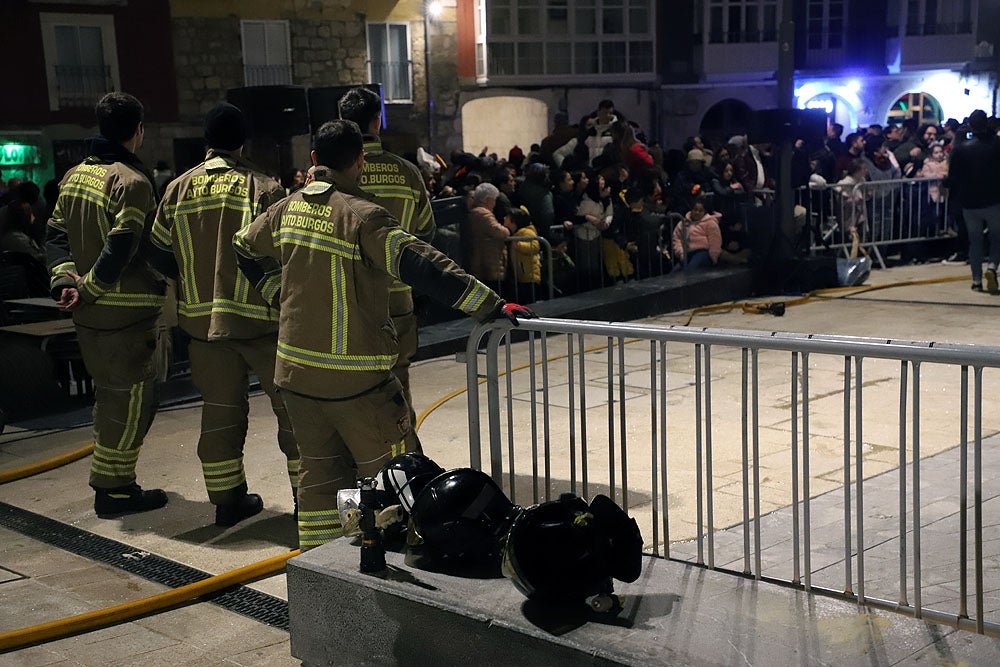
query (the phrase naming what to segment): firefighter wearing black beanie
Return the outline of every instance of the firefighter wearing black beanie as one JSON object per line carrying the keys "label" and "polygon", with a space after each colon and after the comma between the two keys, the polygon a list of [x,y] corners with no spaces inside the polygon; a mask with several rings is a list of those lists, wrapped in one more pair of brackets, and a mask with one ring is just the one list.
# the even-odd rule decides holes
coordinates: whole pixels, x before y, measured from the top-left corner
{"label": "firefighter wearing black beanie", "polygon": [[234,105],[223,102],[211,109],[206,116],[204,136],[208,147],[229,151],[237,151],[245,142],[247,135],[246,123],[242,111]]}

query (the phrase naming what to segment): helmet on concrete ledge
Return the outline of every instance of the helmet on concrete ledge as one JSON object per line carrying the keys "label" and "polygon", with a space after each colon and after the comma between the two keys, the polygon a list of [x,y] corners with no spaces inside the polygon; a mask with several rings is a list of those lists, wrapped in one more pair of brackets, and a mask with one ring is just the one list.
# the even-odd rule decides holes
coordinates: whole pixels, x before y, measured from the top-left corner
{"label": "helmet on concrete ledge", "polygon": [[380,489],[386,494],[385,504],[400,504],[407,513],[411,511],[416,498],[428,482],[444,472],[444,469],[427,456],[419,453],[405,453],[396,456],[385,464],[378,475]]}
{"label": "helmet on concrete ledge", "polygon": [[572,494],[564,494],[558,500],[546,502],[524,510],[513,523],[504,548],[502,571],[524,595],[533,600],[565,603],[582,602],[589,597],[608,595],[613,592],[612,578],[627,582],[635,581],[641,572],[642,537],[636,522],[608,497],[598,494],[589,506],[584,500]]}
{"label": "helmet on concrete ledge", "polygon": [[499,557],[504,539],[513,520],[521,510],[510,501],[499,486],[485,473],[473,469],[459,468],[440,474],[427,483],[416,498],[411,511],[408,540],[414,564],[435,566],[464,564],[485,566],[499,575]]}

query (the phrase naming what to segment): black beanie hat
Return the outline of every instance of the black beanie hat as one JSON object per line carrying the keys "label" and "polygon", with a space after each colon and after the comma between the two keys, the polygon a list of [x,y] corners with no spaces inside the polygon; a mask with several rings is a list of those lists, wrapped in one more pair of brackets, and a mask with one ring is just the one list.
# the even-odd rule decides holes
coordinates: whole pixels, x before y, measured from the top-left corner
{"label": "black beanie hat", "polygon": [[244,116],[240,109],[228,103],[223,102],[217,105],[208,112],[205,119],[205,129],[204,136],[208,147],[226,150],[235,150],[241,147],[245,143],[247,132]]}

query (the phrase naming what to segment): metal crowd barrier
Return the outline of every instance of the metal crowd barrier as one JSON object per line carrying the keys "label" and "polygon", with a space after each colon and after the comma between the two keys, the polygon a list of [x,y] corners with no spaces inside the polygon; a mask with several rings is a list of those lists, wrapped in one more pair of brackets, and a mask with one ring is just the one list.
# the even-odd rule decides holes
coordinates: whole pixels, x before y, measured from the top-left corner
{"label": "metal crowd barrier", "polygon": [[[565,237],[570,249],[573,264],[571,284],[561,286],[557,284],[555,289],[566,290],[576,293],[612,285],[615,281],[609,276],[605,262],[605,249],[602,235],[589,240],[576,235],[575,228],[567,229],[560,225],[554,225],[549,228],[549,234],[551,238]],[[668,214],[665,221],[659,226],[638,230],[636,242],[639,247],[637,252],[629,254],[629,259],[635,271],[630,279],[640,280],[670,273],[673,267],[670,244],[673,228],[681,218],[675,214]]]}
{"label": "metal crowd barrier", "polygon": [[[522,242],[530,243],[534,242],[539,244],[538,252],[543,255],[542,263],[543,269],[541,277],[545,282],[547,289],[547,297],[550,301],[554,297],[553,266],[553,255],[551,245],[547,239],[539,236],[511,236],[504,240],[508,247],[508,280],[513,284],[514,300],[522,303],[522,296],[528,296],[519,294],[520,287],[517,280],[517,250],[514,244]],[[538,295],[533,293],[529,301],[524,299],[523,303],[529,303],[538,299]]]}
{"label": "metal crowd barrier", "polygon": [[[515,329],[496,323],[479,326],[470,337],[467,352],[470,465],[488,471],[518,505],[556,498],[560,493],[607,494],[638,519],[651,553],[838,596],[983,633],[997,634],[1000,540],[992,521],[984,528],[984,504],[1000,497],[1000,475],[984,473],[984,449],[997,446],[983,435],[1000,431],[1000,418],[984,412],[984,396],[1000,385],[1000,347],[916,342],[839,336],[543,319],[532,319]],[[930,467],[947,482],[921,483],[921,473]],[[932,462],[921,461],[921,446],[944,450]]]}
{"label": "metal crowd barrier", "polygon": [[812,233],[811,251],[815,252],[825,248],[833,248],[845,251],[853,247],[854,242],[848,228],[855,226],[858,232],[860,245],[870,250],[882,267],[885,268],[883,257],[889,247],[924,242],[940,238],[954,232],[954,225],[949,219],[948,199],[939,179],[917,179],[869,181],[847,186],[832,184],[819,188],[811,186],[796,189],[796,203],[805,209]]}

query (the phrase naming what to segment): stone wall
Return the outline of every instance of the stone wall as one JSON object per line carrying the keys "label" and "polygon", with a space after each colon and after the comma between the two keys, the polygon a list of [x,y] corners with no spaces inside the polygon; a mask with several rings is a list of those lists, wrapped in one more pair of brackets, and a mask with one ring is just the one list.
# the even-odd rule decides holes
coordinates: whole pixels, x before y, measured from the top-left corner
{"label": "stone wall", "polygon": [[[461,89],[459,83],[457,67],[458,52],[455,7],[446,6],[440,18],[430,21],[430,64],[429,68],[434,109],[432,121],[434,135],[431,144],[435,152],[448,156],[453,149],[462,149],[462,134],[461,111],[459,102]],[[423,60],[422,51],[418,59]],[[420,105],[421,110],[427,105]]]}
{"label": "stone wall", "polygon": [[[174,166],[173,139],[201,137],[204,114],[224,98],[228,89],[245,86],[240,16],[175,16],[172,22],[179,105],[179,123],[149,127],[142,156],[152,161],[164,158]],[[293,85],[308,88],[367,82],[367,54],[364,15],[344,9],[343,3],[327,2],[317,11],[315,4],[298,2],[283,18],[289,20],[289,31]],[[308,166],[308,141],[294,142],[294,162],[303,166]]]}
{"label": "stone wall", "polygon": [[306,87],[316,87],[365,83],[368,79],[367,52],[364,17],[359,14],[351,14],[343,20],[328,20],[294,19],[290,21],[291,52],[294,84]]}
{"label": "stone wall", "polygon": [[[181,17],[173,20],[175,58],[181,122],[200,123],[204,115],[212,106],[225,97],[226,90],[244,86],[244,77],[240,23],[238,17]],[[346,18],[335,19],[291,18],[289,22],[289,35],[291,44],[292,84],[306,88],[366,82],[367,78],[367,54],[363,15],[345,12]]]}
{"label": "stone wall", "polygon": [[226,90],[243,86],[244,82],[241,33],[239,19],[235,17],[213,18],[180,17],[173,19],[174,50],[179,104],[179,117],[181,122],[200,126],[205,113],[225,97]]}

